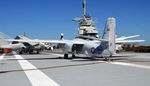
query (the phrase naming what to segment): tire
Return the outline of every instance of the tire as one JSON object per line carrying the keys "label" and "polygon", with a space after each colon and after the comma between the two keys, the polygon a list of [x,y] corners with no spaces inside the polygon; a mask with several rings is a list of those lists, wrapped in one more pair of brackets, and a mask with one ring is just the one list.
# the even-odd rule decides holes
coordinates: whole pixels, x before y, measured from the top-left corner
{"label": "tire", "polygon": [[19,51],[19,54],[22,54],[22,51]]}
{"label": "tire", "polygon": [[76,57],[75,54],[72,54],[72,58],[75,58]]}
{"label": "tire", "polygon": [[39,50],[37,50],[36,54],[39,54]]}
{"label": "tire", "polygon": [[64,54],[64,59],[68,59],[68,54]]}

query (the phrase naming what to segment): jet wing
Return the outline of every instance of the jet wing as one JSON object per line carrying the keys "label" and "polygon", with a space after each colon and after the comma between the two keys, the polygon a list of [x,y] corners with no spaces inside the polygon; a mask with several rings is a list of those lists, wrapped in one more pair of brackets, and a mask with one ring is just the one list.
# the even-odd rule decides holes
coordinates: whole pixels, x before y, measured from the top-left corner
{"label": "jet wing", "polygon": [[20,40],[12,39],[8,39],[6,40],[11,41],[24,42],[28,42],[41,43],[47,43],[60,44],[65,44],[70,42],[74,44],[85,44],[82,42],[78,41],[64,40]]}
{"label": "jet wing", "polygon": [[8,39],[6,40],[11,41],[24,42],[28,42],[41,43],[66,43],[62,40],[20,40],[12,39]]}
{"label": "jet wing", "polygon": [[134,38],[139,36],[141,35],[135,35],[131,36],[125,36],[117,38],[115,39],[118,40],[123,40],[131,38]]}
{"label": "jet wing", "polygon": [[116,40],[116,43],[127,43],[140,42],[144,42],[146,40]]}

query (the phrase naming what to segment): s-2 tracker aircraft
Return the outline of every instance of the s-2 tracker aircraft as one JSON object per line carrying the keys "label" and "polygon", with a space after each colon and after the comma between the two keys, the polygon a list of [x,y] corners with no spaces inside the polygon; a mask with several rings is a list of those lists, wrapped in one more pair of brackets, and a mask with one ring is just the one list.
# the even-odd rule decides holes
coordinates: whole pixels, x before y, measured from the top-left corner
{"label": "s-2 tracker aircraft", "polygon": [[106,22],[106,24],[103,35],[102,39],[96,40],[86,40],[78,38],[76,38],[72,40],[64,40],[66,39],[58,40],[18,40],[10,39],[9,41],[27,42],[30,42],[45,43],[58,44],[63,51],[64,57],[65,59],[69,58],[68,55],[68,54],[72,54],[72,58],[73,57],[78,54],[78,55],[83,54],[87,56],[92,58],[97,57],[103,57],[107,58],[113,56],[111,55],[115,54],[115,33],[116,23],[115,18],[108,18]]}

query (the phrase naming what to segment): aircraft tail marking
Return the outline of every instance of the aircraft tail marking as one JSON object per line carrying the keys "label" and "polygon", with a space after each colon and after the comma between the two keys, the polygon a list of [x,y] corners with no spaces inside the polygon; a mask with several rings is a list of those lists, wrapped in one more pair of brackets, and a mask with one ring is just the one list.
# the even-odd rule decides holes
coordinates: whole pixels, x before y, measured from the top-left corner
{"label": "aircraft tail marking", "polygon": [[108,48],[114,55],[115,51],[115,34],[116,22],[115,18],[108,18],[106,22],[106,25],[104,30],[103,37],[102,38],[109,41],[108,44]]}

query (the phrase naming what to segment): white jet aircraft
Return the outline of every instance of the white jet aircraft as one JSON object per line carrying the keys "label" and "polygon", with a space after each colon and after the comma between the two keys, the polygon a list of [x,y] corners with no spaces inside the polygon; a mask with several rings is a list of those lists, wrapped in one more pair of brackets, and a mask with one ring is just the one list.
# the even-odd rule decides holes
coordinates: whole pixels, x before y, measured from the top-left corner
{"label": "white jet aircraft", "polygon": [[139,36],[141,35],[134,35],[132,36],[124,36],[117,38],[116,39],[116,51],[118,51],[122,50],[122,44],[127,43],[131,43],[144,42],[146,40],[125,40],[127,39],[134,38]]}
{"label": "white jet aircraft", "polygon": [[124,36],[117,38],[116,39],[116,43],[124,43],[137,42],[144,42],[146,40],[125,40],[127,39],[134,38],[139,36],[141,35],[135,35],[131,36]]}

